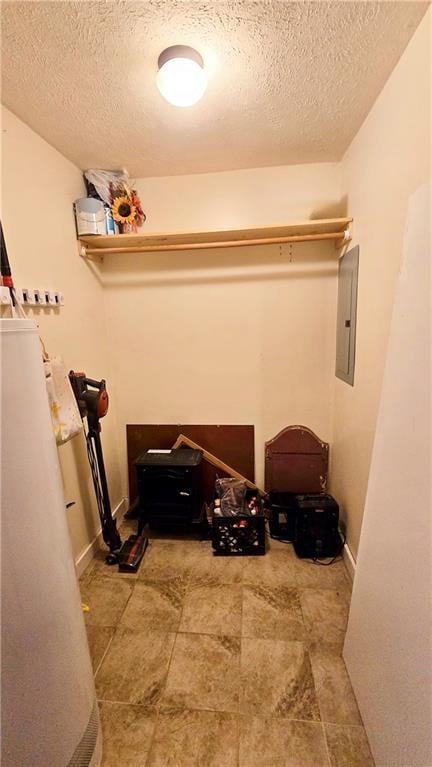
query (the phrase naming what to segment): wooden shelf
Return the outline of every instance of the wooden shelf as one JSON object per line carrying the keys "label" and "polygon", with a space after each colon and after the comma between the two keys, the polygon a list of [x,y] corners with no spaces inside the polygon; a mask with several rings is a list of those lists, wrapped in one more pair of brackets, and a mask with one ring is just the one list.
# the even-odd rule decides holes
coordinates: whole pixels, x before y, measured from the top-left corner
{"label": "wooden shelf", "polygon": [[349,226],[351,218],[311,220],[279,226],[231,230],[169,233],[106,235],[86,235],[79,238],[81,256],[85,258],[97,259],[110,254],[120,254],[190,250],[235,247],[253,245],[267,245],[309,241],[332,240],[340,247],[349,240]]}

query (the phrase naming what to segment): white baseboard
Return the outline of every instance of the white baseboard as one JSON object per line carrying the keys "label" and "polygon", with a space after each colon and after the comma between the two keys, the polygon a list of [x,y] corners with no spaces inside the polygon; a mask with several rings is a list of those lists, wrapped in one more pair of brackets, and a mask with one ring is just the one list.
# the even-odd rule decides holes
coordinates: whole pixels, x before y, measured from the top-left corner
{"label": "white baseboard", "polygon": [[351,580],[355,580],[354,579],[356,567],[356,562],[348,545],[345,543],[343,551],[343,559],[347,570]]}
{"label": "white baseboard", "polygon": [[[91,542],[88,544],[78,556],[75,561],[76,572],[78,578],[80,577],[92,559],[95,553],[100,547],[102,539],[102,528],[100,527],[98,532]],[[127,499],[123,497],[116,507],[113,512],[113,517],[116,518],[118,524],[121,524],[123,517],[127,510]]]}

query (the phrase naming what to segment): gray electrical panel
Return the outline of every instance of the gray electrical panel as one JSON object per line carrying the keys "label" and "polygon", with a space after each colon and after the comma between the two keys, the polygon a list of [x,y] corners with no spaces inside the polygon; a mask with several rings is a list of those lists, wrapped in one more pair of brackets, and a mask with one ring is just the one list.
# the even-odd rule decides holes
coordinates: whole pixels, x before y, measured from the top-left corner
{"label": "gray electrical panel", "polygon": [[353,386],[354,384],[355,351],[356,337],[357,288],[358,282],[359,254],[359,246],[356,246],[346,253],[339,261],[338,287],[336,362],[336,376]]}

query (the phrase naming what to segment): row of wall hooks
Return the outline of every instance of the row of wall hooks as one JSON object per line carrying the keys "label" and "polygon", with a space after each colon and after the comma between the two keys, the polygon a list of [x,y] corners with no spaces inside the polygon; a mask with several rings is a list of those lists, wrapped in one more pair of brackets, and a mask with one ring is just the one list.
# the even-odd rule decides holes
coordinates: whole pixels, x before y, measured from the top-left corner
{"label": "row of wall hooks", "polygon": [[[64,294],[60,291],[45,289],[15,288],[15,294],[19,303],[24,307],[40,307],[49,309],[64,306]],[[6,287],[1,287],[0,292],[0,301],[1,305],[11,305],[10,289]]]}

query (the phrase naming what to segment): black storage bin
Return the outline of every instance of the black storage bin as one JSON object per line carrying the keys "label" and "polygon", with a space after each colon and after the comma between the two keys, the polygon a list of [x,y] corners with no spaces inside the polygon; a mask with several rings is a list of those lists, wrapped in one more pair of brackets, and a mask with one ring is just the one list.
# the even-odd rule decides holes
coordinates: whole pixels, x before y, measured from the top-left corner
{"label": "black storage bin", "polygon": [[339,506],[331,495],[324,493],[306,494],[296,496],[297,513],[296,518],[296,532],[294,546],[297,555],[301,558],[323,558],[336,556],[341,552],[343,543],[338,529],[339,515]]}
{"label": "black storage bin", "polygon": [[221,516],[213,516],[212,523],[212,543],[214,555],[230,556],[263,555],[266,553],[265,542],[265,517],[263,513],[255,515],[240,514],[236,516],[229,517]]}
{"label": "black storage bin", "polygon": [[268,498],[266,505],[269,521],[270,536],[276,539],[289,542],[293,542],[296,534],[296,518],[297,512],[296,495],[288,492],[272,492],[268,493]]}

